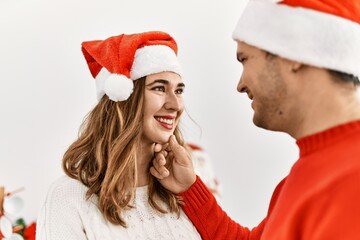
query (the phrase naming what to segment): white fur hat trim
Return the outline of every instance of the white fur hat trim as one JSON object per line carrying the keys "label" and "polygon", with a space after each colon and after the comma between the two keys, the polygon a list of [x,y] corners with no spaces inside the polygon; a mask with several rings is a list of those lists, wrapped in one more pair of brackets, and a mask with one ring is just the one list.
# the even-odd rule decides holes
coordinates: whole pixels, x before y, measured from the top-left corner
{"label": "white fur hat trim", "polygon": [[130,73],[131,79],[135,80],[148,75],[162,72],[169,71],[182,75],[182,69],[175,53],[170,47],[163,45],[151,45],[149,46],[145,46],[136,50],[133,64]]}
{"label": "white fur hat trim", "polygon": [[273,53],[285,58],[318,67],[330,69],[354,75],[360,77],[360,25],[354,22],[338,16],[300,7],[291,7],[284,4],[277,4],[273,1],[265,0],[250,0],[238,22],[233,34],[234,39]]}

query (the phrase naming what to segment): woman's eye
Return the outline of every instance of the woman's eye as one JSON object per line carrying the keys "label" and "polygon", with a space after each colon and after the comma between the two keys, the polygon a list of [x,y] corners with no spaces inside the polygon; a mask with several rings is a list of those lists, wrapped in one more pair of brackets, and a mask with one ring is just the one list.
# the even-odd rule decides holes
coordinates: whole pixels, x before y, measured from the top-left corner
{"label": "woman's eye", "polygon": [[165,92],[165,87],[161,86],[157,86],[151,89],[157,91]]}
{"label": "woman's eye", "polygon": [[182,94],[184,91],[184,89],[178,89],[174,92],[177,94]]}

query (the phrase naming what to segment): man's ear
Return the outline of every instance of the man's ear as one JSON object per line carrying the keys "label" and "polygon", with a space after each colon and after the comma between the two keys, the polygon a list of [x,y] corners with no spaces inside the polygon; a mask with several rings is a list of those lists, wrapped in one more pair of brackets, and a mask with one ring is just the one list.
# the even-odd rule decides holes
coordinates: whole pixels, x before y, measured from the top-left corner
{"label": "man's ear", "polygon": [[305,64],[295,61],[290,61],[289,64],[290,69],[289,70],[294,73],[298,72],[304,65]]}

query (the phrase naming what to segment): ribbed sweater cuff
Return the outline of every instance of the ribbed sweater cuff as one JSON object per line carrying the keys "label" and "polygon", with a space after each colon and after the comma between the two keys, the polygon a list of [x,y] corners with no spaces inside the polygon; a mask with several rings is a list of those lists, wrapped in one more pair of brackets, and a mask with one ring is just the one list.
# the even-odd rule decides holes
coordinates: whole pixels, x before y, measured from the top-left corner
{"label": "ribbed sweater cuff", "polygon": [[186,191],[178,195],[180,196],[184,199],[185,205],[188,201],[193,208],[201,208],[212,196],[211,192],[210,192],[206,186],[202,181],[198,175],[196,179],[195,183]]}

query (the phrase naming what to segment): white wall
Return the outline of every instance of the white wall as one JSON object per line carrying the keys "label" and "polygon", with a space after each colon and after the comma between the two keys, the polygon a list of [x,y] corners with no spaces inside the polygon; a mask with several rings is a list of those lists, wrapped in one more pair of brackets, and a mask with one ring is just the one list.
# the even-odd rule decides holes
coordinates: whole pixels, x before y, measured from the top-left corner
{"label": "white wall", "polygon": [[147,1],[133,0],[129,1],[117,0],[63,0],[59,1],[37,0],[0,0],[0,112],[0,185],[5,185],[8,191],[25,186],[25,191],[20,194],[24,199],[26,204],[22,214],[29,221],[34,220],[51,182],[62,174],[61,165],[62,155],[70,143],[76,138],[79,126],[84,116],[96,103],[94,82],[88,70],[80,50],[80,43],[85,40],[100,39],[113,35],[153,30],[163,30],[173,35],[178,42],[180,51],[179,56],[185,70],[186,92],[185,96],[187,108],[190,115],[202,129],[185,117],[183,127],[187,139],[202,145],[212,157],[216,172],[223,188],[222,206],[232,218],[249,227],[256,225],[265,215],[271,194],[278,181],[284,177],[297,157],[297,149],[293,139],[284,134],[264,131],[255,127],[252,122],[252,111],[248,98],[236,92],[236,85],[241,72],[240,66],[235,57],[236,45],[231,38],[232,31],[246,1],[232,0],[219,1],[215,0],[178,1],[158,0]]}

